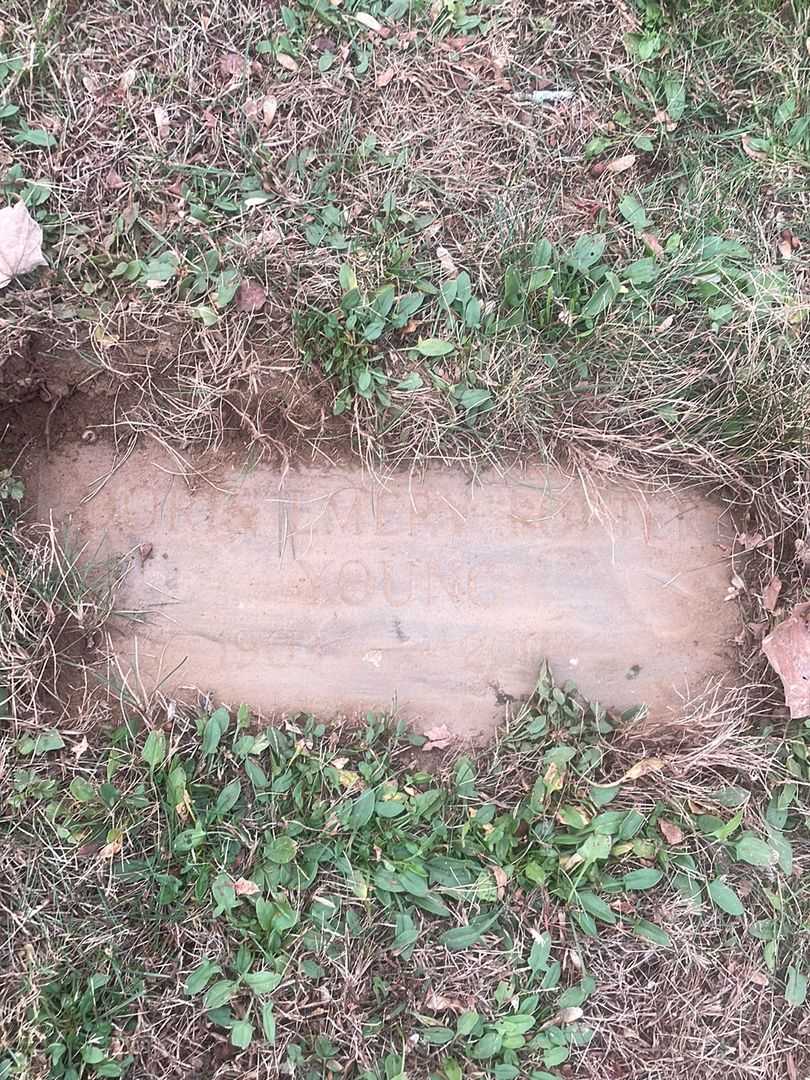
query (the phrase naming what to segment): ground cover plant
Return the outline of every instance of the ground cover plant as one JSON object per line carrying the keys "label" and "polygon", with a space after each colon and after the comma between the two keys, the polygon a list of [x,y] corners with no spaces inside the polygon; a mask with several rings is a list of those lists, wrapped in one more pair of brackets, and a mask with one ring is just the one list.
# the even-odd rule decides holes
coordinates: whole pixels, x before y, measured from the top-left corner
{"label": "ground cover plant", "polygon": [[[0,211],[21,201],[42,233],[42,257],[17,276],[0,232],[0,597],[0,774],[2,778],[0,1076],[544,1077],[802,1077],[808,1073],[807,723],[787,718],[781,689],[760,653],[762,636],[806,595],[808,567],[810,20],[799,0],[525,3],[515,0],[123,3],[9,2],[0,14]],[[608,478],[708,488],[738,514],[730,600],[742,611],[734,689],[699,702],[665,730],[595,711],[541,673],[536,695],[486,749],[429,750],[379,716],[343,729],[303,715],[267,731],[253,715],[206,701],[190,712],[164,699],[116,702],[88,657],[114,601],[116,567],[93,567],[64,536],[32,519],[17,461],[23,445],[101,433],[119,440],[158,438],[192,468],[196,454],[238,442],[253,460],[353,453],[372,466],[446,461],[470,467],[531,454],[564,462],[597,489]]]}

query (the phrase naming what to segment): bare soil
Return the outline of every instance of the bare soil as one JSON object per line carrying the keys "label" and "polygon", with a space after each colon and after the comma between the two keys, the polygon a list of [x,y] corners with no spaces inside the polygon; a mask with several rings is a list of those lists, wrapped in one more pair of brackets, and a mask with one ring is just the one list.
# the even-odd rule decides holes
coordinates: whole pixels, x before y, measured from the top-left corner
{"label": "bare soil", "polygon": [[267,714],[308,708],[324,716],[390,708],[425,729],[441,724],[468,738],[490,732],[514,700],[529,695],[540,663],[547,657],[558,677],[575,680],[585,695],[619,711],[643,702],[662,722],[731,666],[731,641],[739,628],[735,604],[724,602],[729,582],[727,556],[731,526],[718,505],[697,495],[648,495],[615,485],[585,486],[557,471],[538,467],[469,477],[446,469],[372,477],[356,466],[297,467],[245,466],[244,452],[219,455],[213,468],[185,478],[177,461],[154,442],[144,442],[123,462],[101,437],[95,444],[65,441],[33,462],[26,475],[36,476],[37,519],[68,522],[87,559],[124,555],[128,566],[109,640],[126,684],[141,701],[156,689],[182,696],[186,687],[200,687],[233,704],[244,699]]}

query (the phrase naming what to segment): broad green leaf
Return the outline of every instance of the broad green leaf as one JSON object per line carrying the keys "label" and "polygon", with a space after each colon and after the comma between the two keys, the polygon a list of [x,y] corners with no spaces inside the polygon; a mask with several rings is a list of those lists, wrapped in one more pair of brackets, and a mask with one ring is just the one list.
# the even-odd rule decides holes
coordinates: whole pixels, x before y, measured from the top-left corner
{"label": "broad green leaf", "polygon": [[230,1033],[230,1040],[232,1045],[240,1049],[246,1049],[250,1044],[253,1037],[253,1025],[248,1021],[243,1019],[237,1021],[232,1025]]}
{"label": "broad green leaf", "polygon": [[443,1027],[420,1028],[419,1035],[420,1041],[424,1042],[430,1045],[439,1046],[446,1045],[454,1039],[454,1033],[450,1028]]}
{"label": "broad green leaf", "polygon": [[634,261],[624,268],[621,275],[624,280],[628,281],[632,284],[650,284],[658,278],[660,271],[654,258],[646,257]]}
{"label": "broad green leaf", "polygon": [[455,350],[455,345],[448,341],[433,338],[431,339],[420,339],[415,347],[420,354],[427,357],[439,357],[447,355]]}
{"label": "broad green leaf", "polygon": [[602,234],[587,235],[580,236],[567,257],[571,265],[580,272],[586,271],[598,262],[606,246],[606,237]]}
{"label": "broad green leaf", "polygon": [[607,273],[604,280],[597,288],[583,307],[580,316],[586,319],[593,319],[608,309],[615,299],[619,291],[619,282],[617,276],[611,273]]}
{"label": "broad green leaf", "polygon": [[94,786],[87,780],[83,777],[77,775],[72,781],[69,787],[70,792],[73,798],[78,802],[89,802],[95,797],[96,791]]}
{"label": "broad green leaf", "polygon": [[714,905],[727,914],[737,917],[744,915],[745,910],[736,892],[718,877],[707,884],[707,892]]}
{"label": "broad green leaf", "polygon": [[280,836],[273,839],[266,845],[265,850],[266,857],[272,862],[281,865],[291,862],[295,857],[297,850],[297,845],[295,841],[286,836]]}
{"label": "broad green leaf", "polygon": [[682,117],[684,112],[686,99],[685,87],[681,80],[676,78],[668,78],[664,80],[664,91],[666,95],[666,111],[671,121],[677,123]]}
{"label": "broad green leaf", "polygon": [[221,738],[227,731],[230,720],[229,711],[223,707],[219,707],[205,721],[202,740],[202,752],[204,756],[209,756],[215,753],[219,745]]}
{"label": "broad green leaf", "polygon": [[806,975],[800,972],[795,966],[792,965],[787,968],[787,976],[785,994],[786,1001],[792,1007],[801,1007],[805,1002],[807,995],[808,980]]}
{"label": "broad green leaf", "polygon": [[189,974],[185,984],[185,993],[190,996],[194,996],[200,993],[205,988],[212,977],[221,972],[220,966],[211,960],[205,960]]}
{"label": "broad green leaf", "polygon": [[472,918],[466,926],[459,927],[446,931],[440,936],[439,940],[449,951],[457,951],[469,948],[476,944],[483,936],[496,922],[498,918],[497,913],[492,915],[480,915]]}
{"label": "broad green leaf", "polygon": [[529,956],[529,965],[533,973],[547,970],[550,957],[552,941],[549,932],[543,932],[533,944]]}
{"label": "broad green leaf", "polygon": [[777,861],[778,855],[776,851],[753,833],[747,832],[742,834],[735,846],[736,859],[757,867],[769,867]]}
{"label": "broad green leaf", "polygon": [[367,825],[374,812],[376,798],[374,790],[369,788],[360,794],[353,804],[349,821],[349,827],[353,829],[362,829]]}
{"label": "broad green leaf", "polygon": [[458,1018],[456,1025],[456,1031],[458,1035],[463,1037],[470,1035],[475,1028],[479,1021],[480,1017],[477,1011],[471,1010],[461,1014]]}
{"label": "broad green leaf", "polygon": [[239,780],[233,780],[224,787],[219,794],[214,809],[214,815],[219,818],[225,816],[233,807],[239,799],[241,792],[241,784]]}
{"label": "broad green leaf", "polygon": [[619,211],[625,219],[636,231],[640,231],[646,227],[648,223],[648,219],[643,206],[639,200],[632,195],[628,194],[621,199],[619,206]]}
{"label": "broad green leaf", "polygon": [[142,760],[153,770],[163,762],[166,754],[166,736],[162,729],[157,728],[149,732],[145,741],[141,756]]}
{"label": "broad green leaf", "polygon": [[655,944],[662,946],[667,946],[671,944],[671,939],[668,933],[657,925],[644,919],[631,920],[630,926],[634,933],[638,936]]}
{"label": "broad green leaf", "polygon": [[18,753],[27,756],[35,756],[64,748],[64,741],[60,733],[54,729],[45,729],[33,736],[29,735],[22,736],[15,745]]}
{"label": "broad green leaf", "polygon": [[207,992],[203,1001],[203,1005],[206,1010],[218,1008],[230,1001],[237,989],[237,982],[225,978],[214,983]]}
{"label": "broad green leaf", "polygon": [[622,880],[623,884],[626,889],[641,891],[654,887],[660,881],[663,876],[662,871],[651,868],[645,868],[628,872],[624,875]]}
{"label": "broad green leaf", "polygon": [[610,855],[613,845],[611,837],[602,833],[594,833],[589,835],[577,851],[577,855],[582,859],[583,863],[587,865],[596,861],[607,859]]}
{"label": "broad green leaf", "polygon": [[348,264],[343,264],[340,269],[339,274],[339,281],[344,294],[357,287],[357,278],[354,269]]}
{"label": "broad green leaf", "polygon": [[616,915],[604,899],[588,889],[576,893],[576,900],[590,915],[608,924],[612,925],[616,923],[617,919]]}
{"label": "broad green leaf", "polygon": [[269,1001],[262,1006],[262,1029],[264,1037],[272,1046],[275,1043],[276,1033],[276,1023],[272,1004]]}
{"label": "broad green leaf", "polygon": [[282,982],[282,975],[270,970],[261,970],[248,973],[244,976],[244,982],[258,995],[271,993]]}
{"label": "broad green leaf", "polygon": [[42,129],[27,128],[17,133],[13,138],[13,141],[18,144],[26,143],[41,148],[51,148],[57,145],[57,140],[49,133]]}
{"label": "broad green leaf", "polygon": [[233,883],[227,874],[221,873],[215,878],[211,888],[212,894],[216,903],[214,914],[216,915],[225,912],[231,911],[238,903]]}
{"label": "broad green leaf", "polygon": [[501,1035],[495,1031],[490,1031],[485,1034],[473,1047],[470,1052],[470,1057],[477,1060],[483,1060],[491,1058],[498,1054],[501,1049],[503,1040]]}

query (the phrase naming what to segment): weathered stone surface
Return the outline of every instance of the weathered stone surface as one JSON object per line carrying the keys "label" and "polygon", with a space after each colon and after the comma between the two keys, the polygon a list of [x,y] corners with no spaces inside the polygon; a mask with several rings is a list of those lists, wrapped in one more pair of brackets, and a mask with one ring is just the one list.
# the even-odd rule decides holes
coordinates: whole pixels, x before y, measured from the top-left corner
{"label": "weathered stone surface", "polygon": [[244,700],[267,711],[305,708],[324,713],[393,707],[426,726],[442,722],[465,734],[483,733],[502,715],[504,698],[528,694],[542,658],[548,658],[558,678],[574,678],[585,694],[617,709],[646,701],[654,714],[678,708],[681,699],[699,692],[709,676],[726,670],[737,613],[724,599],[728,583],[719,508],[695,495],[649,497],[607,484],[598,492],[600,513],[578,482],[551,470],[534,469],[470,481],[461,472],[433,469],[423,477],[403,473],[376,480],[353,468],[240,471],[226,466],[191,492],[171,461],[149,446],[136,451],[86,503],[80,500],[113,463],[110,450],[101,443],[64,450],[41,465],[38,512],[62,517],[69,512],[89,548],[134,553],[119,606],[145,613],[140,625],[120,619],[113,641],[125,670],[138,652],[129,679],[147,689],[199,686],[232,703]]}

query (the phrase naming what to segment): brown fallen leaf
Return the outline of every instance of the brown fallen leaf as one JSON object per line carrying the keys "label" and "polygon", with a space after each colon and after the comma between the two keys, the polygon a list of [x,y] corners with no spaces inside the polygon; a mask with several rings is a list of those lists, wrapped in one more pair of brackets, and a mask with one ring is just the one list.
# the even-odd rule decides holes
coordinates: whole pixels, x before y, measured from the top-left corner
{"label": "brown fallen leaf", "polygon": [[450,253],[446,247],[438,246],[436,249],[436,256],[441,266],[443,273],[450,277],[454,276],[457,272],[455,264]]}
{"label": "brown fallen leaf", "polygon": [[395,74],[395,70],[393,67],[389,67],[376,77],[375,84],[378,89],[381,89],[389,85],[393,79]]}
{"label": "brown fallen leaf", "polygon": [[748,977],[750,981],[756,985],[764,988],[765,987],[769,986],[770,982],[769,977],[764,973],[756,970],[749,973]]}
{"label": "brown fallen leaf", "polygon": [[453,736],[446,724],[440,724],[424,732],[427,741],[422,749],[426,750],[443,749],[450,745],[453,740]]}
{"label": "brown fallen leaf", "polygon": [[297,73],[299,69],[298,63],[290,55],[283,53],[278,53],[276,56],[276,60],[279,64],[281,66],[293,74]]}
{"label": "brown fallen leaf", "polygon": [[[787,1052],[785,1064],[788,1080],[799,1080],[799,1074],[794,1055],[791,1050]],[[807,50],[810,51],[810,46]]]}
{"label": "brown fallen leaf", "polygon": [[672,119],[666,110],[658,109],[654,114],[654,121],[665,126],[666,129],[669,133],[677,129],[677,121],[672,120]]}
{"label": "brown fallen leaf", "polygon": [[762,599],[765,610],[772,613],[775,611],[779,596],[783,586],[782,580],[777,576],[774,575],[764,590]]}
{"label": "brown fallen leaf", "polygon": [[544,1022],[538,1030],[542,1031],[554,1026],[563,1026],[574,1023],[579,1020],[584,1016],[583,1008],[571,1006],[560,1009],[551,1019]]}
{"label": "brown fallen leaf", "polygon": [[751,550],[755,549],[764,543],[764,536],[759,532],[750,533],[744,532],[737,535],[737,539],[744,550]]}
{"label": "brown fallen leaf", "polygon": [[654,772],[658,772],[664,769],[666,763],[663,759],[654,757],[641,759],[628,769],[621,779],[624,780],[635,780]]}
{"label": "brown fallen leaf", "polygon": [[234,891],[236,896],[253,896],[260,893],[260,887],[253,881],[241,877],[234,881]]}
{"label": "brown fallen leaf", "polygon": [[123,838],[117,837],[100,848],[98,852],[98,857],[101,859],[108,859],[113,857],[121,851],[123,846]]}
{"label": "brown fallen leaf", "polygon": [[683,832],[679,826],[673,822],[663,818],[658,820],[658,826],[667,843],[674,845],[682,843],[684,838]]}
{"label": "brown fallen leaf", "polygon": [[37,267],[48,265],[42,254],[42,229],[30,214],[24,202],[20,199],[15,205],[0,208],[0,288],[7,286],[13,277],[26,273]]}
{"label": "brown fallen leaf", "polygon": [[252,279],[244,279],[240,284],[235,295],[234,303],[237,310],[248,313],[261,310],[266,302],[267,294],[263,286],[258,282]]}
{"label": "brown fallen leaf", "polygon": [[373,16],[368,13],[360,11],[356,13],[354,17],[356,21],[368,29],[379,34],[382,29],[382,24]]}
{"label": "brown fallen leaf", "polygon": [[276,97],[272,95],[267,95],[262,100],[261,104],[262,118],[265,126],[270,127],[276,116],[278,108],[278,101]]}
{"label": "brown fallen leaf", "polygon": [[609,162],[606,166],[605,171],[611,174],[617,175],[626,171],[634,167],[637,159],[635,154],[628,154]]}
{"label": "brown fallen leaf", "polygon": [[170,129],[170,120],[167,110],[161,106],[157,106],[154,110],[153,114],[159,141],[164,142],[168,136]]}
{"label": "brown fallen leaf", "polygon": [[247,58],[237,52],[231,51],[223,51],[220,55],[218,65],[220,75],[226,80],[243,76],[250,74],[251,64]]}
{"label": "brown fallen leaf", "polygon": [[763,653],[782,680],[786,703],[793,719],[810,716],[810,601],[796,606],[790,616],[782,621],[763,641]]}
{"label": "brown fallen leaf", "polygon": [[664,255],[665,253],[664,249],[659,240],[655,235],[649,232],[642,232],[640,235],[643,242],[656,258]]}
{"label": "brown fallen leaf", "polygon": [[467,1003],[460,998],[455,996],[451,997],[440,994],[430,989],[425,1000],[425,1007],[431,1011],[436,1012],[451,1010],[460,1013],[464,1012],[468,1007]]}
{"label": "brown fallen leaf", "polygon": [[508,876],[502,867],[498,865],[491,865],[491,870],[496,883],[497,897],[500,901],[503,899],[506,891],[506,887],[508,883]]}
{"label": "brown fallen leaf", "polygon": [[750,135],[744,134],[741,139],[741,144],[743,152],[752,160],[761,161],[767,160],[767,154],[763,151],[755,148],[752,144]]}
{"label": "brown fallen leaf", "polygon": [[86,735],[84,735],[81,740],[73,745],[72,752],[77,760],[89,749],[89,744]]}

